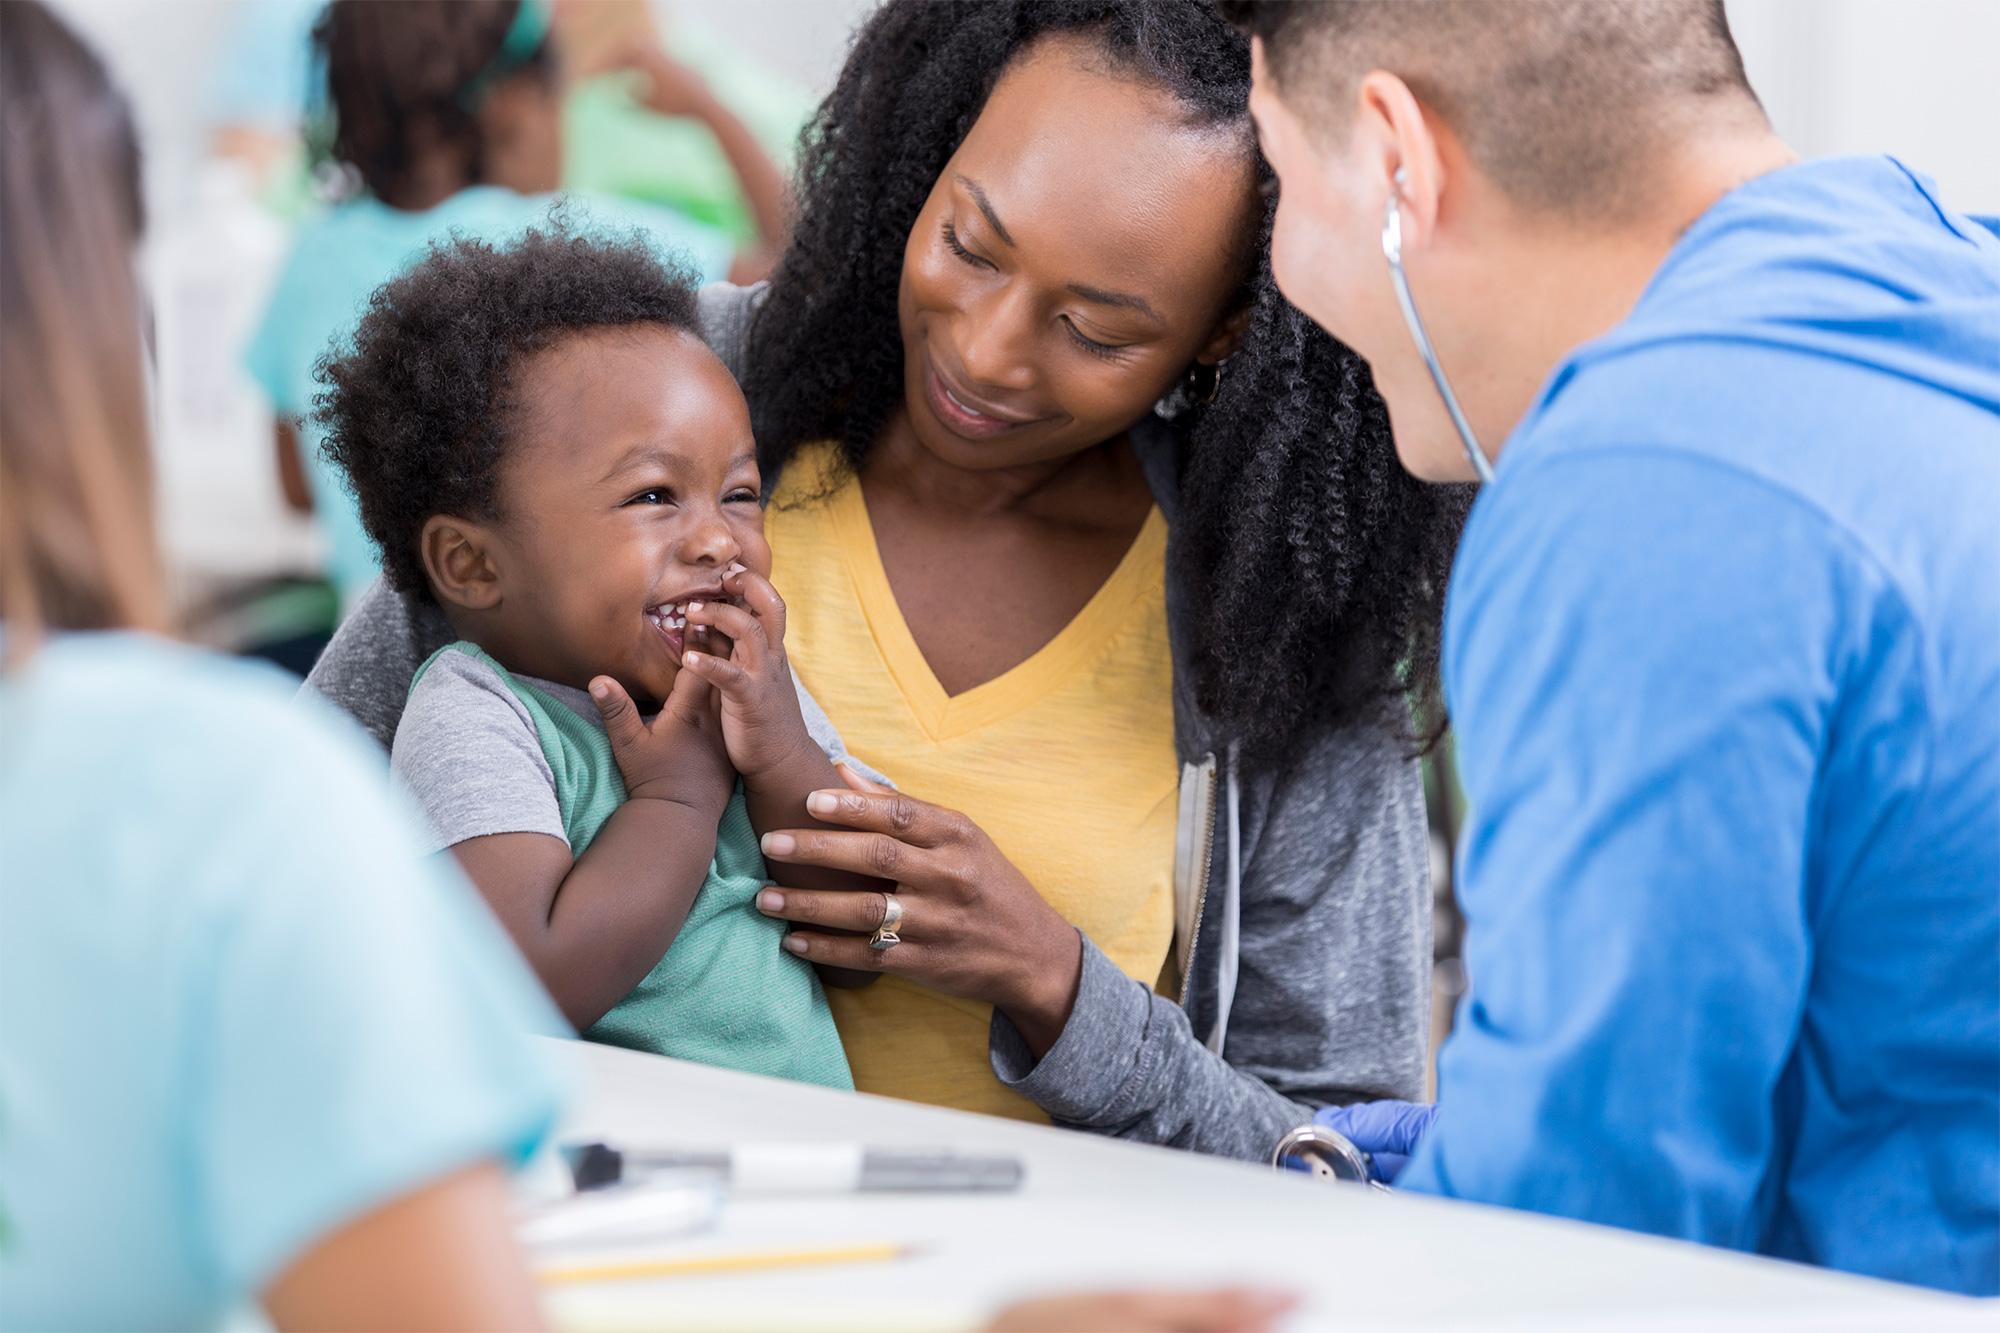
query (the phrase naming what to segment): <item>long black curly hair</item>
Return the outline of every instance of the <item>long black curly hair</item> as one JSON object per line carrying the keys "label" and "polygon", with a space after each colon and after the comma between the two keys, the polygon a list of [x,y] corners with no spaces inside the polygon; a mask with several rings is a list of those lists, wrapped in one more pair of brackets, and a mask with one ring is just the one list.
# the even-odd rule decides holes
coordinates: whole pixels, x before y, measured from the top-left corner
{"label": "long black curly hair", "polygon": [[374,293],[345,354],[329,353],[316,364],[316,417],[325,429],[323,453],[344,472],[365,530],[380,548],[385,578],[399,591],[434,603],[420,548],[423,526],[433,515],[498,518],[497,482],[508,447],[518,362],[569,337],[602,329],[647,325],[699,334],[695,277],[662,263],[644,237],[585,234],[559,206],[539,225],[504,247],[458,234],[433,242],[424,259]]}
{"label": "long black curly hair", "polygon": [[[1275,180],[1260,156],[1256,169],[1267,198],[1248,297],[1253,310],[1242,349],[1227,363],[1216,398],[1176,417],[1182,478],[1169,564],[1192,594],[1195,702],[1254,760],[1283,762],[1328,728],[1359,719],[1407,729],[1408,715],[1384,702],[1410,691],[1427,720],[1440,727],[1438,648],[1444,590],[1470,491],[1418,483],[1398,463],[1385,410],[1364,362],[1282,298],[1268,267]],[[980,0],[976,3],[890,0],[860,30],[839,81],[802,136],[798,225],[753,328],[745,384],[767,479],[808,443],[833,439],[857,468],[904,400],[903,355],[896,304],[906,239],[934,184],[974,122],[1003,67],[1029,44],[1053,32],[1086,32],[1115,67],[1166,89],[1203,124],[1242,126],[1248,153],[1249,44],[1203,0]]]}

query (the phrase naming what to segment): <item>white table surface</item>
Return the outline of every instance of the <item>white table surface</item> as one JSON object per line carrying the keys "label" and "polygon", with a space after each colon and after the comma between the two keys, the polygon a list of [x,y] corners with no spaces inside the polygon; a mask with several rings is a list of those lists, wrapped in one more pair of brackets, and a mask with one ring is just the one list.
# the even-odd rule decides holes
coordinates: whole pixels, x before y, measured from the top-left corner
{"label": "white table surface", "polygon": [[564,1328],[967,1330],[1008,1299],[1063,1290],[1247,1282],[1297,1289],[1306,1301],[1287,1329],[1632,1330],[1716,1333],[2000,1328],[2000,1305],[1610,1229],[1452,1201],[1326,1185],[1266,1168],[883,1098],[850,1095],[579,1042],[552,1043],[578,1070],[577,1097],[561,1138],[631,1147],[707,1147],[739,1142],[819,1142],[1015,1153],[1027,1166],[1020,1192],[985,1196],[861,1195],[732,1199],[714,1231],[648,1248],[659,1256],[884,1240],[917,1246],[920,1253],[900,1260],[734,1274],[565,1285],[549,1289],[550,1314]]}

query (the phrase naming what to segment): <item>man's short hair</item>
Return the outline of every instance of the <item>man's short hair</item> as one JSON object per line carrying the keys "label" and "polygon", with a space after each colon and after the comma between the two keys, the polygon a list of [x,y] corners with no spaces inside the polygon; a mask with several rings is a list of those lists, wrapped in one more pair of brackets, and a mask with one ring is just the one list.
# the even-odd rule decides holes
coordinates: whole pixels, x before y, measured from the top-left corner
{"label": "man's short hair", "polygon": [[1722,0],[1220,0],[1223,13],[1261,43],[1279,93],[1312,129],[1330,134],[1345,131],[1360,78],[1376,68],[1395,74],[1450,127],[1478,166],[1511,198],[1527,207],[1573,217],[1611,218],[1644,210],[1661,152],[1704,120],[1719,114],[1763,116],[1727,24]]}

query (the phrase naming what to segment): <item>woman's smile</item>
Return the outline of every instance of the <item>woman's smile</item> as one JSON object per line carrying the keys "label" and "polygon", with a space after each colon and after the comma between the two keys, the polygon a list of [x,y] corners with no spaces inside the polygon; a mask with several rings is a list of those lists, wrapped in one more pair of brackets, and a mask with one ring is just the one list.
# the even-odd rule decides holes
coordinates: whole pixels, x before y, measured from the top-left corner
{"label": "woman's smile", "polygon": [[1028,417],[1015,410],[1003,409],[965,388],[955,378],[947,376],[933,356],[927,356],[925,383],[928,402],[937,419],[953,433],[969,439],[990,439],[1048,418]]}

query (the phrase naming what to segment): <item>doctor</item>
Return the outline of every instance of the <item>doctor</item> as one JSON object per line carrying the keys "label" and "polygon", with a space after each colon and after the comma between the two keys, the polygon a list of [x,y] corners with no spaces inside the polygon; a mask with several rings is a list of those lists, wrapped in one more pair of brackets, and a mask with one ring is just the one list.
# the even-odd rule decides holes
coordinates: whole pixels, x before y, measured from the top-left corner
{"label": "doctor", "polygon": [[1886,156],[1801,163],[1774,134],[1748,85],[1719,0],[1285,4],[1223,5],[1258,40],[1253,113],[1283,189],[1272,262],[1284,293],[1370,361],[1408,470],[1434,482],[1491,478],[1467,526],[1449,597],[1444,674],[1471,811],[1461,859],[1472,985],[1441,1063],[1442,1110],[1418,1143],[1424,1111],[1394,1104],[1329,1113],[1375,1149],[1414,1150],[1404,1187],[1566,1215],[1968,1292],[2000,1292],[2000,240],[1939,202],[1930,183]]}

